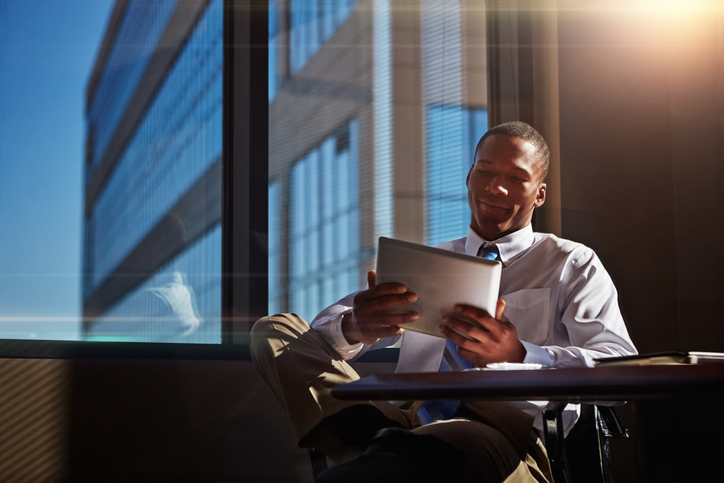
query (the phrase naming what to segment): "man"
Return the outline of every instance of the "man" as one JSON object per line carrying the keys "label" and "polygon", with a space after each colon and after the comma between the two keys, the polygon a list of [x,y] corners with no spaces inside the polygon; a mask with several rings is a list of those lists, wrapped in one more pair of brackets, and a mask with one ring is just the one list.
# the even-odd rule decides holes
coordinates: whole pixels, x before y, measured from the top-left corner
{"label": "man", "polygon": [[[331,469],[327,481],[399,481],[402,474],[410,480],[431,475],[450,481],[549,481],[551,472],[535,427],[541,428],[541,409],[530,403],[507,404],[473,403],[445,407],[419,402],[395,406],[385,402],[358,404],[333,400],[328,394],[333,386],[359,377],[345,361],[352,360],[368,350],[390,345],[404,333],[404,326],[420,318],[418,313],[389,314],[389,308],[416,301],[415,288],[393,283],[375,284],[375,272],[368,273],[369,288],[345,298],[316,316],[311,330],[294,314],[262,319],[252,332],[252,352],[258,368],[287,410],[300,445],[317,445],[329,453],[338,448],[369,447],[361,456]],[[457,305],[455,315],[440,320],[440,333],[451,342],[448,351],[478,368],[494,362],[540,363],[546,366],[593,365],[593,358],[635,354],[619,310],[616,289],[595,253],[585,246],[547,234],[533,233],[531,226],[533,210],[545,203],[549,150],[541,135],[526,123],[514,122],[494,127],[479,141],[466,182],[472,219],[467,237],[441,244],[441,248],[471,255],[492,254],[503,263],[499,301],[494,315],[470,305]],[[402,339],[398,369],[424,371],[449,369],[452,364],[439,353],[428,352],[426,343],[437,338],[409,334]],[[569,430],[576,418],[575,409],[564,413],[564,424]],[[441,452],[459,460],[453,464],[439,464]],[[379,429],[397,426],[405,430],[385,430],[372,439]],[[381,470],[369,469],[382,460]]]}

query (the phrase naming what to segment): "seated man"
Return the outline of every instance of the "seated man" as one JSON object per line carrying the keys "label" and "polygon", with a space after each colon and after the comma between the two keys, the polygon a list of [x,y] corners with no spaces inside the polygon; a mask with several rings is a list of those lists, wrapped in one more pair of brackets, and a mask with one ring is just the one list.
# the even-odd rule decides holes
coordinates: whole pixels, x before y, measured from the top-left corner
{"label": "seated man", "polygon": [[[364,454],[328,470],[325,481],[411,481],[416,479],[446,481],[551,481],[546,452],[540,441],[541,409],[530,403],[460,403],[411,402],[405,403],[337,401],[329,395],[333,387],[359,378],[348,362],[370,349],[392,345],[404,332],[404,326],[420,318],[415,312],[390,315],[388,308],[416,301],[415,288],[393,283],[375,284],[375,273],[368,273],[369,288],[346,297],[317,315],[310,327],[293,313],[260,319],[252,330],[252,354],[255,364],[289,414],[299,446],[317,446],[334,459],[366,447]],[[460,317],[443,317],[439,329],[448,342],[445,355],[425,351],[425,336],[403,337],[398,368],[420,371],[452,370],[466,364],[481,367],[494,362],[524,362],[556,367],[576,365],[592,366],[594,358],[636,354],[620,313],[615,286],[595,253],[584,245],[531,230],[532,211],[545,202],[549,149],[540,134],[527,124],[515,121],[492,128],[480,140],[466,181],[472,218],[467,237],[443,243],[438,248],[498,259],[503,263],[500,298],[494,315],[468,304],[455,307]],[[575,407],[563,414],[566,431],[576,422]]]}

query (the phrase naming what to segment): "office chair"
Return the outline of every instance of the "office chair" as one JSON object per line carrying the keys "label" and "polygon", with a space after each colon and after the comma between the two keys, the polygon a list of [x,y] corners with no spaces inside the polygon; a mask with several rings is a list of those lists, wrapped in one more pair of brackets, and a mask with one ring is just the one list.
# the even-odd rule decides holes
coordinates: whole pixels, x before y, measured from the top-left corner
{"label": "office chair", "polygon": [[615,407],[586,404],[581,404],[581,416],[564,441],[561,413],[567,403],[560,403],[544,413],[545,444],[555,482],[568,483],[613,483],[611,467],[610,440],[614,438],[628,438],[628,434]]}
{"label": "office chair", "polygon": [[[581,416],[567,438],[563,439],[562,411],[567,403],[559,403],[544,413],[545,444],[548,454],[555,483],[613,483],[609,440],[613,438],[627,438],[628,434],[615,407],[581,404]],[[314,481],[327,467],[327,459],[325,454],[316,447],[308,450]]]}

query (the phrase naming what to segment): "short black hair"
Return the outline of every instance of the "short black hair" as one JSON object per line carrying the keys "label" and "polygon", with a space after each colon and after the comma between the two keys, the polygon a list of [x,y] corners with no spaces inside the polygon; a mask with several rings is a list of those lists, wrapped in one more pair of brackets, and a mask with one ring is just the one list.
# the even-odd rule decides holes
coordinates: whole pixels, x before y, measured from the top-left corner
{"label": "short black hair", "polygon": [[545,181],[548,175],[550,158],[550,150],[545,140],[538,131],[528,124],[520,121],[514,121],[498,125],[487,131],[482,137],[478,143],[474,152],[474,158],[479,148],[487,138],[493,135],[504,135],[519,138],[532,144],[538,154],[542,169],[541,181]]}

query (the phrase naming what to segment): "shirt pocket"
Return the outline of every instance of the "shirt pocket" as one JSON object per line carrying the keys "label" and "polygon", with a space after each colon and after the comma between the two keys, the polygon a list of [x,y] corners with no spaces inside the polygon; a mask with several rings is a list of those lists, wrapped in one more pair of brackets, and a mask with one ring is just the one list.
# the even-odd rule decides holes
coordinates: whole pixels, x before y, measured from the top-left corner
{"label": "shirt pocket", "polygon": [[543,345],[547,339],[550,332],[550,287],[526,289],[501,296],[506,303],[504,314],[516,328],[519,339],[537,345]]}

